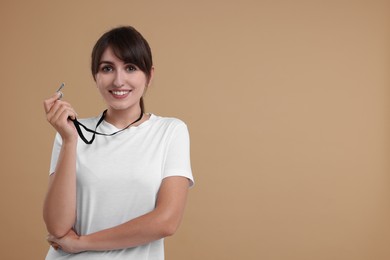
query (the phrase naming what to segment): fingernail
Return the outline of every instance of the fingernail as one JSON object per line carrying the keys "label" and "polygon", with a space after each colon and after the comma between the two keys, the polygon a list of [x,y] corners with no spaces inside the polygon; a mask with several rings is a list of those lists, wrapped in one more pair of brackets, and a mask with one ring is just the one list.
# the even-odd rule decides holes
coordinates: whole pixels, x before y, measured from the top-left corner
{"label": "fingernail", "polygon": [[64,95],[61,91],[56,92],[60,95],[59,96],[58,99],[62,99]]}

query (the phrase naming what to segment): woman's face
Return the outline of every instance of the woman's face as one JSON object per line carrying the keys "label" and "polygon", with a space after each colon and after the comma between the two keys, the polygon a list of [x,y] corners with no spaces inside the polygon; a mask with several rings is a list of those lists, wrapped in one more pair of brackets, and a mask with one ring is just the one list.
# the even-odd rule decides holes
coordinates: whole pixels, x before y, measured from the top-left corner
{"label": "woman's face", "polygon": [[[139,104],[140,100],[151,80],[148,80],[144,72],[139,69],[135,64],[125,63],[121,59],[117,58],[109,46],[104,52],[99,63],[99,68],[95,78],[97,87],[108,106],[109,110],[115,111],[119,110],[121,111],[125,110],[132,111],[139,111]],[[152,70],[151,77],[153,74],[153,68]]]}

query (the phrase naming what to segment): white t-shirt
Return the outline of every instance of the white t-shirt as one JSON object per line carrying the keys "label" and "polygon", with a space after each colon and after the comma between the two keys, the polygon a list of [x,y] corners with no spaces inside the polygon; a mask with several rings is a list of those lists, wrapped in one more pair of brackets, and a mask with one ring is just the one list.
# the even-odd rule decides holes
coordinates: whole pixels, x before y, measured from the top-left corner
{"label": "white t-shirt", "polygon": [[[85,235],[115,226],[152,211],[155,207],[158,190],[163,179],[172,176],[182,176],[188,178],[190,187],[194,184],[190,162],[190,156],[189,137],[187,127],[180,119],[160,117],[152,114],[149,119],[138,126],[132,127],[114,136],[103,136],[97,135],[93,143],[87,146],[79,137],[77,148],[76,174],[77,178],[77,218],[74,228],[78,234]],[[160,260],[164,259],[164,251],[163,238],[145,245],[127,249],[98,252],[84,252],[77,254],[68,254],[60,250],[56,251],[51,247],[47,255],[46,260],[70,259],[75,260]],[[61,146],[61,136],[57,134],[54,143],[51,162],[50,173],[54,173]],[[103,120],[96,131],[106,133],[112,133],[119,130],[114,126]],[[79,120],[90,129],[94,129],[100,117]],[[88,141],[90,136],[86,135]]]}

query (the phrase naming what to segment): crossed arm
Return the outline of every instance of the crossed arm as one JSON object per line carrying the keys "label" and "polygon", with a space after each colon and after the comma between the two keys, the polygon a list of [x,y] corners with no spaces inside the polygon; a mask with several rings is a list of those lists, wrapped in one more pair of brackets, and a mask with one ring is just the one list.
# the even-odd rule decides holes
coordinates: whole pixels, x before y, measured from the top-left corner
{"label": "crossed arm", "polygon": [[[186,202],[189,184],[187,179],[183,177],[168,177],[163,180],[159,193],[156,206],[154,210],[146,214],[117,226],[84,236],[79,236],[72,230],[72,226],[58,225],[50,225],[50,218],[46,221],[49,231],[58,235],[49,234],[48,241],[56,248],[60,247],[63,250],[70,253],[76,253],[84,251],[97,251],[121,249],[138,246],[168,236],[173,235],[179,226],[182,218]],[[63,221],[69,225],[74,218],[72,214],[68,213],[69,219]],[[70,204],[68,208],[73,210]],[[51,211],[47,207],[46,211]]]}

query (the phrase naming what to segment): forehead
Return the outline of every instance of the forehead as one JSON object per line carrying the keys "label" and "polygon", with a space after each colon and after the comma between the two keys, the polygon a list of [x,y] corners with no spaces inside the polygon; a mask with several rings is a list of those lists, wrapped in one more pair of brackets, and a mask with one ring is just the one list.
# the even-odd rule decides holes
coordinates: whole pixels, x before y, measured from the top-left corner
{"label": "forehead", "polygon": [[100,63],[106,62],[119,63],[124,63],[124,61],[117,57],[114,52],[112,48],[109,45],[104,51],[101,56],[99,64]]}

